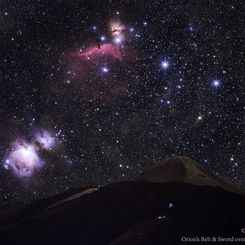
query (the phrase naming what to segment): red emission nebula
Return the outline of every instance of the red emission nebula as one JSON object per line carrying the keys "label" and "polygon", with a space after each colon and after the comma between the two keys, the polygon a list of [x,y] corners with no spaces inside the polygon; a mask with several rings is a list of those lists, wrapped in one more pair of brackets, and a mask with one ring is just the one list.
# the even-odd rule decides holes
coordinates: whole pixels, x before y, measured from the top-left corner
{"label": "red emission nebula", "polygon": [[68,58],[68,64],[67,81],[73,86],[75,86],[77,90],[85,100],[94,100],[113,101],[128,95],[130,91],[139,81],[139,77],[136,73],[135,65],[137,65],[136,60],[136,53],[131,49],[126,48],[120,44],[107,43],[102,45],[99,47],[95,46],[82,50],[78,50],[70,54]]}
{"label": "red emission nebula", "polygon": [[83,57],[88,60],[92,58],[107,56],[122,61],[123,56],[122,55],[122,51],[121,51],[119,46],[116,46],[112,44],[102,44],[100,48],[96,47],[89,48],[80,53],[80,57]]}

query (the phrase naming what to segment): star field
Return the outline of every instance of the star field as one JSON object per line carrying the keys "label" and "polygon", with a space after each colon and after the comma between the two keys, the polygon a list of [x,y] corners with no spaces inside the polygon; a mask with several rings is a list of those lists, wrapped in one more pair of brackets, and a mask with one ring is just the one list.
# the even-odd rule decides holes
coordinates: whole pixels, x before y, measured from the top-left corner
{"label": "star field", "polygon": [[73,187],[89,185],[103,185],[114,181],[125,180],[153,165],[155,161],[168,156],[187,155],[220,176],[240,186],[245,188],[245,120],[244,43],[245,5],[242,0],[220,1],[162,1],[158,0],[144,1],[70,1],[4,0],[1,5],[0,16],[0,82],[1,86],[0,95],[0,203],[6,203],[17,200],[28,201],[56,194]]}

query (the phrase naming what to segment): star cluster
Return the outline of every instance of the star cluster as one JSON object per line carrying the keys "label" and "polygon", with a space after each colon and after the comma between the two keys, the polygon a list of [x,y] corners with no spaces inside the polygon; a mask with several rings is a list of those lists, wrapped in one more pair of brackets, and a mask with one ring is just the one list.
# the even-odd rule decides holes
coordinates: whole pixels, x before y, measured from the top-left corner
{"label": "star cluster", "polygon": [[245,4],[238,0],[232,0],[227,3],[213,0],[201,1],[163,1],[159,0],[143,1],[138,0],[132,1],[70,1],[54,0],[49,2],[26,0],[3,1],[0,16],[0,44],[1,55],[0,66],[1,96],[0,117],[0,202],[5,203],[18,200],[28,201],[62,192],[70,188],[85,185],[103,185],[113,181],[124,180],[151,166],[156,161],[166,156],[187,155],[222,177],[245,188],[245,138],[244,27],[244,16]]}

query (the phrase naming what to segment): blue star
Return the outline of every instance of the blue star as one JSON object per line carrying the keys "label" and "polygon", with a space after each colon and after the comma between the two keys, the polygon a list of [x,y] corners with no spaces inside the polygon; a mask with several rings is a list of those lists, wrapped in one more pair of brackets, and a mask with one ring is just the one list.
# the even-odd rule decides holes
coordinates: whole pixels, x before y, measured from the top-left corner
{"label": "blue star", "polygon": [[221,83],[220,80],[215,79],[214,81],[213,79],[212,85],[215,87],[219,87]]}
{"label": "blue star", "polygon": [[116,37],[115,37],[113,41],[115,42],[113,43],[120,44],[122,43],[122,38],[118,36]]}
{"label": "blue star", "polygon": [[169,63],[167,60],[165,60],[161,62],[161,66],[164,70],[168,69],[170,64]]}
{"label": "blue star", "polygon": [[103,73],[108,73],[109,71],[110,70],[106,67],[102,67],[101,69]]}
{"label": "blue star", "polygon": [[100,38],[101,41],[105,41],[106,38],[103,34]]}

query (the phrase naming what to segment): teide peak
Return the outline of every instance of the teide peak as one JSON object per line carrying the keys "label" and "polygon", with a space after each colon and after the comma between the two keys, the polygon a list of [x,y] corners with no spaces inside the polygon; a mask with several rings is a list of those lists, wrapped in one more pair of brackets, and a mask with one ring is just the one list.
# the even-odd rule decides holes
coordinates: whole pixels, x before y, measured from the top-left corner
{"label": "teide peak", "polygon": [[189,158],[184,156],[180,156],[178,157],[166,158],[160,161],[154,166],[146,171],[140,174],[132,180],[142,180],[147,182],[156,183],[160,183],[177,182],[186,183],[194,185],[207,186],[223,188],[225,190],[234,192],[242,194],[245,194],[245,191],[219,177]]}
{"label": "teide peak", "polygon": [[176,245],[185,242],[198,242],[202,239],[217,239],[221,242],[233,237],[243,239],[245,228],[245,197],[242,190],[223,180],[190,159],[186,157],[176,157],[163,160],[150,169],[146,171],[129,181],[114,183],[97,189],[89,187],[76,189],[54,197],[37,201],[16,210],[8,213],[8,207],[2,210],[6,210],[4,220],[0,220],[0,244],[10,245],[64,245],[70,244],[77,245],[83,244],[87,245],[100,244],[118,245],[159,244]]}

